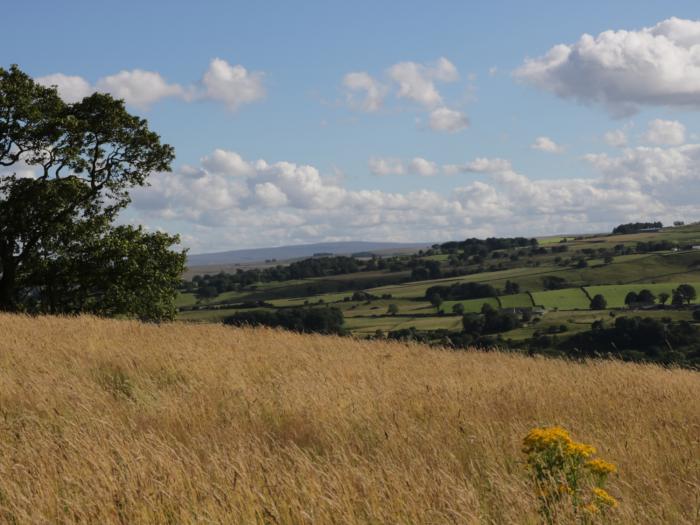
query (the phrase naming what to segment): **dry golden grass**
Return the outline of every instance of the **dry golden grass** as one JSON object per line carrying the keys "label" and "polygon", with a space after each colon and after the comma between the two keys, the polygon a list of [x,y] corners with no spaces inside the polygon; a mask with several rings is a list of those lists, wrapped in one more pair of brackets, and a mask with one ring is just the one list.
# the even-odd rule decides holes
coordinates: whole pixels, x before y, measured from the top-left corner
{"label": "dry golden grass", "polygon": [[613,523],[698,523],[700,519],[700,373],[610,362],[579,364],[496,353],[452,352],[405,345],[297,335],[276,331],[176,324],[160,326],[93,319],[34,318],[0,315],[0,522],[13,523],[538,523],[537,504],[523,466],[521,439],[532,426],[554,423],[567,427],[576,439],[596,445],[601,456],[618,464],[620,472],[609,488],[620,501]]}

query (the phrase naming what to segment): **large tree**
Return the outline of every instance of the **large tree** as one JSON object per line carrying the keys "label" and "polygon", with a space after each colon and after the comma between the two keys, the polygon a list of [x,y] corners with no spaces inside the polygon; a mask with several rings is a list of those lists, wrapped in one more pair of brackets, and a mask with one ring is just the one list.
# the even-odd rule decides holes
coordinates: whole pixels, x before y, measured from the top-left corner
{"label": "large tree", "polygon": [[8,70],[0,68],[0,248],[0,310],[59,313],[89,312],[101,315],[123,315],[152,320],[173,318],[175,290],[184,266],[185,253],[172,250],[179,238],[160,233],[148,233],[139,228],[113,226],[118,213],[128,205],[131,188],[146,185],[148,176],[153,172],[169,170],[175,151],[150,129],[146,121],[127,112],[122,101],[98,92],[74,104],[63,103],[55,89],[37,84],[15,65]]}

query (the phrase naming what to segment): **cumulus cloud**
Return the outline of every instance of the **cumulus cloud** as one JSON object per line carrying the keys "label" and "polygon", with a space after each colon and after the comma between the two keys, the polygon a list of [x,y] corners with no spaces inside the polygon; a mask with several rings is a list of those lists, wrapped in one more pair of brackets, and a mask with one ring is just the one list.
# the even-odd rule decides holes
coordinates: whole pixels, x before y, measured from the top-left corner
{"label": "cumulus cloud", "polygon": [[186,87],[168,82],[157,72],[138,69],[126,70],[98,79],[94,85],[82,77],[58,73],[36,78],[41,85],[56,86],[60,95],[66,102],[73,103],[95,92],[109,93],[117,98],[124,99],[127,104],[139,109],[146,110],[154,103],[169,97],[173,97],[186,101],[207,99],[224,103],[229,110],[234,111],[243,105],[262,99],[265,95],[262,72],[250,72],[241,65],[232,65],[220,58],[215,58],[210,63],[200,82]]}
{"label": "cumulus cloud", "polygon": [[563,147],[555,142],[550,138],[545,136],[541,136],[536,138],[535,142],[531,146],[531,148],[537,150],[549,153],[561,153],[565,150]]}
{"label": "cumulus cloud", "polygon": [[671,106],[697,108],[700,104],[700,21],[688,20],[672,17],[653,26],[636,30],[607,30],[596,36],[585,34],[574,44],[560,44],[553,47],[543,56],[527,60],[514,73],[516,78],[565,98],[570,98],[586,104],[600,104],[617,117],[637,112],[641,106]]}
{"label": "cumulus cloud", "polygon": [[[217,150],[206,156],[195,166],[183,166],[173,173],[158,174],[151,178],[152,187],[135,190],[132,211],[137,219],[147,223],[177,221],[172,230],[183,230],[193,247],[209,250],[299,242],[351,239],[418,241],[456,239],[470,236],[509,235],[528,235],[586,230],[599,231],[621,222],[651,218],[663,220],[690,219],[700,214],[700,145],[687,144],[679,146],[627,148],[615,156],[604,154],[587,155],[586,159],[595,173],[587,178],[533,179],[517,171],[507,159],[482,157],[454,166],[457,171],[470,174],[471,180],[462,183],[459,178],[451,191],[442,192],[426,189],[402,192],[388,192],[375,189],[349,189],[334,177],[325,176],[316,167],[283,161],[247,160],[233,151]],[[427,175],[437,168],[433,162],[417,157],[407,162],[374,159],[385,172],[413,172]]]}
{"label": "cumulus cloud", "polygon": [[442,56],[436,63],[427,65],[414,62],[400,62],[390,67],[387,74],[398,86],[397,96],[401,98],[407,98],[430,108],[443,104],[442,98],[435,85],[435,81],[448,82],[456,81],[459,77],[456,67],[447,59]]}
{"label": "cumulus cloud", "polygon": [[660,119],[656,119],[649,122],[647,130],[643,138],[647,143],[655,145],[679,145],[685,143],[685,137],[686,129],[684,125],[677,121],[664,120]]}
{"label": "cumulus cloud", "polygon": [[436,163],[425,159],[420,157],[414,157],[409,164],[409,171],[418,174],[422,176],[434,176],[439,173],[439,169]]}
{"label": "cumulus cloud", "polygon": [[88,81],[79,76],[70,76],[59,73],[39,77],[34,80],[40,84],[46,86],[55,86],[62,99],[69,103],[78,102],[95,91]]}
{"label": "cumulus cloud", "polygon": [[[382,106],[386,88],[366,72],[354,72],[346,74],[343,80],[343,85],[345,89],[347,101],[353,107],[369,112],[378,111]],[[357,93],[363,94],[362,100],[357,99]]]}
{"label": "cumulus cloud", "polygon": [[155,102],[167,97],[181,97],[185,96],[185,90],[177,84],[168,84],[159,73],[136,69],[131,71],[122,71],[116,74],[102,78],[95,84],[96,91],[110,93],[117,98],[124,99],[128,104],[141,109],[146,109]]}
{"label": "cumulus cloud", "polygon": [[430,128],[436,131],[441,131],[453,133],[463,130],[469,126],[469,119],[465,114],[459,111],[450,109],[446,107],[440,107],[430,112],[429,121]]}
{"label": "cumulus cloud", "polygon": [[605,133],[603,137],[605,142],[609,145],[615,147],[622,147],[626,146],[628,141],[626,131],[619,129],[617,130],[612,130]]}
{"label": "cumulus cloud", "polygon": [[399,159],[391,158],[371,157],[368,163],[370,172],[375,175],[379,176],[392,175],[403,175],[406,171],[403,162]]}
{"label": "cumulus cloud", "polygon": [[[393,65],[386,70],[386,83],[382,83],[366,72],[354,72],[346,74],[343,79],[342,84],[347,103],[351,108],[374,113],[381,108],[387,95],[392,89],[396,97],[412,101],[428,113],[428,126],[435,131],[455,132],[465,129],[470,124],[467,116],[462,112],[447,106],[436,84],[454,82],[459,79],[459,73],[455,65],[446,58],[442,57],[433,63],[401,62]],[[472,75],[469,82],[473,81]]]}
{"label": "cumulus cloud", "polygon": [[211,62],[202,79],[203,97],[213,100],[223,102],[229,110],[234,111],[242,105],[256,101],[265,96],[265,91],[262,72],[250,72],[244,67],[240,65],[232,65],[220,58],[215,58]]}

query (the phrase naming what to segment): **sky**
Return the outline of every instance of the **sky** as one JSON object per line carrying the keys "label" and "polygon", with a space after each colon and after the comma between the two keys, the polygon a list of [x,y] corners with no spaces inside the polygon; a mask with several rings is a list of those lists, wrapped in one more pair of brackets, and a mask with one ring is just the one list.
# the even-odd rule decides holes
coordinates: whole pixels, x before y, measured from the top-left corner
{"label": "sky", "polygon": [[98,90],[124,99],[130,112],[141,115],[177,153],[171,172],[152,174],[149,187],[133,190],[133,202],[119,220],[178,234],[192,253],[342,240],[435,242],[473,237],[599,232],[623,222],[643,220],[700,221],[700,19],[696,1],[420,1],[257,1],[36,1],[5,4],[0,42],[0,68],[16,63],[40,83],[55,86],[69,103]]}

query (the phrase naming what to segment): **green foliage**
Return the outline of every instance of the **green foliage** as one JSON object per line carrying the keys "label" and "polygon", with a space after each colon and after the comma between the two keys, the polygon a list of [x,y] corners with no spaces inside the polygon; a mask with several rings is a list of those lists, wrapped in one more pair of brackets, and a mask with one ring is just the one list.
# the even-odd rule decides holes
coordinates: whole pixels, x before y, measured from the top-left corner
{"label": "green foliage", "polygon": [[169,170],[174,154],[172,147],[161,143],[158,135],[148,129],[146,121],[127,112],[122,101],[105,94],[94,94],[74,104],[65,104],[54,89],[38,85],[14,65],[9,71],[0,68],[0,165],[11,168],[24,163],[37,171],[36,178],[20,178],[13,174],[0,176],[0,310],[57,313],[91,312],[102,315],[125,315],[151,320],[171,319],[174,315],[175,288],[184,266],[184,254],[171,251],[178,238],[162,234],[148,234],[139,229],[112,226],[117,215],[129,202],[129,190],[144,185],[152,172]]}
{"label": "green foliage", "polygon": [[237,326],[248,325],[254,326],[259,325],[282,328],[299,332],[314,332],[326,334],[340,334],[344,333],[343,323],[344,319],[342,311],[334,307],[326,308],[310,308],[288,309],[274,311],[258,310],[247,312],[240,312],[225,319],[223,323]]}
{"label": "green foliage", "polygon": [[596,294],[592,299],[590,303],[590,309],[595,310],[604,310],[607,306],[607,302],[602,294]]}
{"label": "green foliage", "polygon": [[566,511],[566,507],[572,508],[574,515],[578,517],[577,522],[590,524],[595,516],[606,513],[618,505],[617,500],[608,493],[604,487],[608,477],[617,472],[616,466],[602,459],[592,457],[596,451],[592,446],[573,441],[566,429],[556,426],[532,429],[523,440],[523,451],[526,455],[528,468],[535,486],[535,491],[540,502],[540,512],[547,523],[560,523],[559,512]]}

